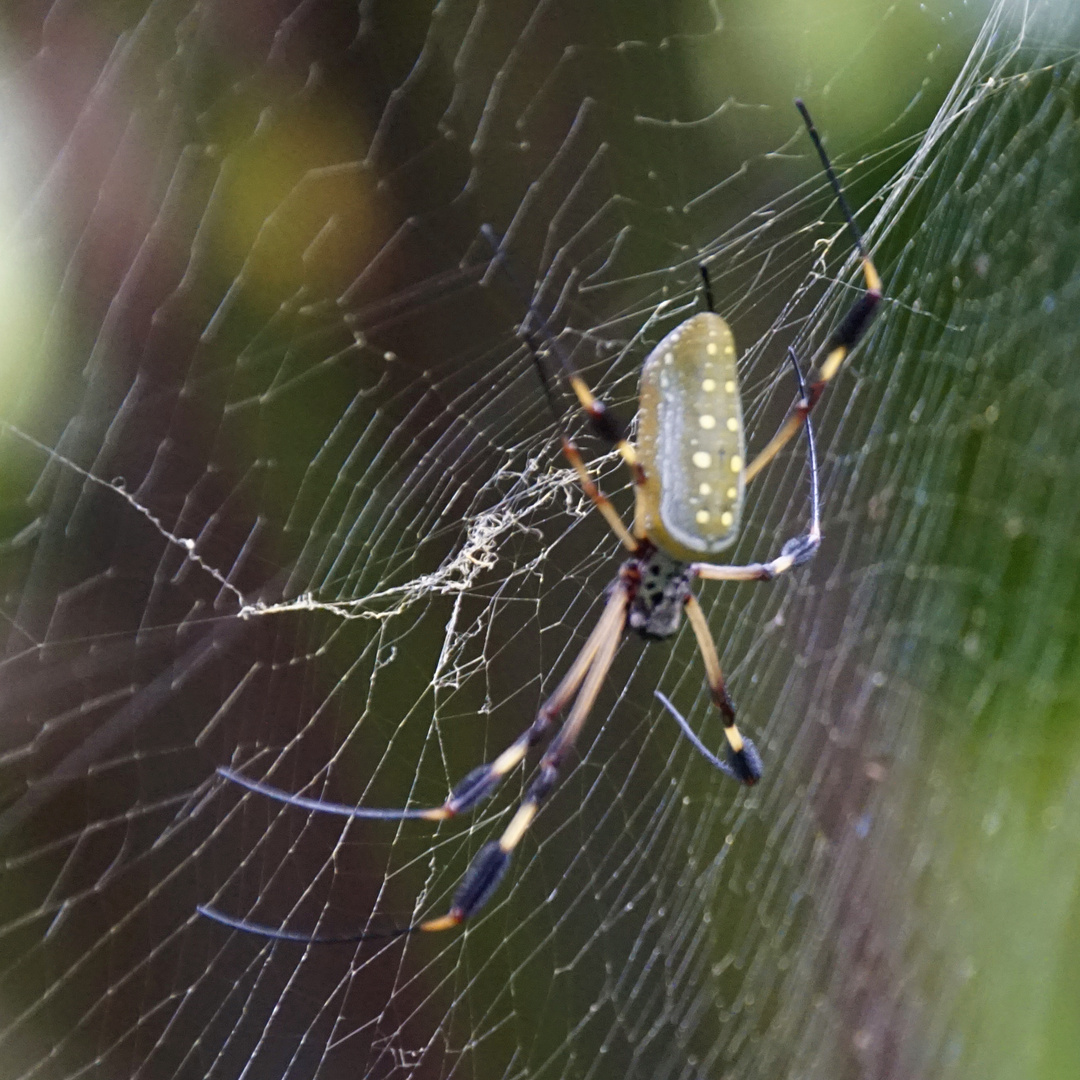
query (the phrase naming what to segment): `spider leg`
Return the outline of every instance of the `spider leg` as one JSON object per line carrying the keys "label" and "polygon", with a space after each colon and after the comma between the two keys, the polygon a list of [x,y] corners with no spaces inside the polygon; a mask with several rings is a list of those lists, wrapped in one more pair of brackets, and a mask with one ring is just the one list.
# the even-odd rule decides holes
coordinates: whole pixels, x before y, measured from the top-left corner
{"label": "spider leg", "polygon": [[637,552],[639,545],[613,506],[594,481],[578,447],[562,425],[561,416],[536,344],[530,333],[522,333],[529,349],[540,378],[548,403],[559,431],[563,454],[575,470],[581,487],[602,515],[625,548],[632,552]]}
{"label": "spider leg", "polygon": [[565,758],[574,745],[610,668],[625,626],[629,595],[621,581],[614,588],[599,622],[600,643],[577,698],[563,725],[542,758],[537,776],[530,785],[523,800],[500,838],[483,845],[474,858],[445,915],[419,923],[415,928],[423,931],[442,931],[458,926],[483,906],[495,890],[506,870],[512,853],[534,820],[541,804],[556,784]]}
{"label": "spider leg", "polygon": [[882,283],[844,196],[842,189],[807,110],[801,99],[795,102],[802,116],[851,233],[862,265],[866,287],[829,338],[826,357],[821,367],[818,378],[768,444],[746,468],[745,481],[750,483],[758,474],[796,434],[821,396],[827,384],[834,378],[847,356],[864,334],[882,298]]}
{"label": "spider leg", "polygon": [[718,770],[735,779],[739,779],[733,767],[728,763],[719,758],[707,748],[687,721],[668,698],[660,690],[654,690],[654,694],[680,726],[684,734],[699,753],[703,757]]}
{"label": "spider leg", "polygon": [[410,926],[383,931],[367,932],[348,935],[311,935],[303,932],[284,930],[258,924],[224,914],[209,906],[200,904],[195,908],[200,915],[223,926],[273,940],[302,943],[307,945],[356,943],[371,940],[385,940],[415,932],[420,927]]}
{"label": "spider leg", "polygon": [[720,711],[723,721],[729,749],[729,773],[748,786],[752,786],[761,777],[763,770],[761,759],[755,746],[749,739],[742,736],[737,727],[735,709],[727,690],[718,655],[704,614],[696,598],[690,593],[685,602],[685,611],[694,632],[705,669],[707,681],[713,701]]}
{"label": "spider leg", "polygon": [[437,807],[400,809],[357,806],[297,795],[263,782],[251,779],[227,767],[219,767],[216,771],[222,777],[260,795],[304,809],[356,819],[373,820],[417,820],[442,821],[472,809],[491,794],[499,782],[521,762],[529,750],[541,740],[554,719],[578,690],[602,643],[606,632],[602,616],[568,671],[554,691],[542,704],[533,721],[520,736],[492,761],[476,768],[457,784],[442,805]]}
{"label": "spider leg", "polygon": [[604,403],[595,397],[542,315],[530,304],[528,291],[505,262],[500,239],[490,225],[482,224],[480,230],[495,253],[495,262],[502,262],[507,275],[529,305],[528,313],[518,332],[530,351],[558,429],[564,454],[576,472],[582,487],[627,550],[637,552],[639,544],[593,480],[577,446],[564,429],[560,410],[555,399],[539,345],[527,328],[532,317],[538,322],[551,349],[557,356],[563,373],[588,417],[594,432],[599,438],[617,450],[630,470],[636,485],[643,483],[643,474],[625,425],[609,411]]}
{"label": "spider leg", "polygon": [[[553,720],[586,682],[556,741],[562,749],[555,756],[555,773],[590,709],[616,650],[625,618],[627,595],[625,586],[616,584],[601,616],[564,678],[541,707],[529,728],[493,761],[477,768],[459,783],[442,806],[428,809],[400,810],[351,806],[294,795],[221,767],[218,774],[256,793],[306,809],[353,818],[442,820],[476,807],[525,756],[528,750],[540,741]],[[550,772],[555,743],[541,761],[539,777],[534,781],[517,813],[501,839],[484,845],[473,859],[446,915],[409,926],[342,936],[323,936],[278,929],[227,915],[207,905],[198,905],[198,913],[227,927],[272,939],[310,944],[337,944],[388,939],[420,931],[444,930],[457,925],[484,904],[502,878],[511,851],[526,830],[540,802],[554,784],[554,774],[545,789],[542,782]],[[569,740],[563,737],[568,728],[573,734]]]}
{"label": "spider leg", "polygon": [[274,800],[301,808],[329,814],[353,818],[383,820],[408,820],[413,819],[439,821],[451,816],[445,804],[439,807],[400,809],[364,807],[340,803],[294,794],[266,783],[249,778],[227,767],[220,766],[215,770],[219,776],[248,790]]}

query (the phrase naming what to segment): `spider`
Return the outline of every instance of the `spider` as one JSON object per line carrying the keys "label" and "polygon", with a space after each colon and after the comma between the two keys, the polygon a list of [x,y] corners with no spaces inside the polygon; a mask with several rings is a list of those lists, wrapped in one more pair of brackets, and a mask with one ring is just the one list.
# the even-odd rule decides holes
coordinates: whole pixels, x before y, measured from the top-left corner
{"label": "spider", "polygon": [[[722,717],[727,745],[726,761],[710,752],[667,698],[654,692],[698,751],[716,767],[749,787],[763,776],[762,760],[752,741],[741,734],[706,618],[691,588],[695,580],[768,581],[812,559],[821,542],[817,465],[810,412],[869,324],[882,297],[881,282],[808,111],[801,100],[795,101],[855,243],[866,286],[831,336],[818,379],[806,387],[794,349],[787,350],[800,395],[784,424],[750,464],[745,465],[745,442],[734,341],[729,325],[715,311],[707,269],[701,266],[705,307],[666,335],[645,360],[640,379],[638,442],[634,446],[627,431],[594,395],[564,352],[558,352],[561,369],[597,436],[618,452],[631,473],[635,492],[634,526],[629,529],[597,486],[573,438],[561,431],[561,447],[585,492],[629,554],[608,589],[602,614],[571,666],[526,730],[498,756],[470,772],[439,807],[400,809],[358,807],[295,795],[221,767],[219,775],[253,792],[301,808],[359,819],[442,821],[475,809],[547,734],[556,717],[573,701],[567,718],[552,739],[521,802],[500,838],[484,844],[473,858],[445,914],[391,930],[339,936],[320,936],[261,926],[200,905],[199,913],[227,926],[269,938],[313,944],[384,939],[418,931],[443,931],[460,925],[487,903],[508,868],[509,860],[554,786],[598,695],[627,625],[649,640],[675,636],[684,611],[697,640],[711,696]],[[724,565],[715,560],[737,540],[746,487],[805,424],[811,489],[811,522],[805,533],[787,541],[774,559],[745,565]],[[530,350],[557,422],[560,416],[538,344],[523,324],[519,332]],[[482,229],[500,259],[502,245],[489,226]]]}

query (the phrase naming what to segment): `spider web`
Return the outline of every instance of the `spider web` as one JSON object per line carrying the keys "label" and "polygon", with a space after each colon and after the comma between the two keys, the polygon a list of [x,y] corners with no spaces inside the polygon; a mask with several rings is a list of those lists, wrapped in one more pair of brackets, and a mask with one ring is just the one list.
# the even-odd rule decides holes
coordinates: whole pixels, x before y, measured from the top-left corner
{"label": "spider web", "polygon": [[[31,6],[4,16],[3,593],[8,642],[3,679],[0,1075],[7,1077],[1051,1077],[1076,1075],[1080,816],[1077,553],[1080,29],[1067,3],[667,4],[508,3],[151,3]],[[786,346],[811,363],[860,284],[849,241],[790,100],[799,93],[814,110],[886,283],[884,311],[817,411],[826,542],[814,564],[771,584],[698,588],[746,729],[764,753],[766,780],[748,792],[708,769],[652,696],[662,688],[712,747],[723,744],[689,629],[667,645],[625,640],[572,762],[489,905],[458,932],[310,948],[229,931],[196,915],[198,903],[270,926],[330,935],[385,928],[444,912],[472,855],[501,830],[529,777],[516,774],[471,819],[442,824],[343,821],[248,794],[214,774],[220,764],[306,796],[378,806],[437,805],[458,780],[517,736],[585,641],[619,561],[617,544],[576,486],[516,326],[532,306],[606,400],[631,417],[642,357],[698,304],[696,263],[708,260],[719,305],[739,339],[750,447],[763,445],[793,399]],[[809,514],[802,443],[753,484],[735,561],[773,555]],[[625,517],[633,500],[617,461],[580,436]],[[484,223],[504,237],[506,269],[493,268]]]}

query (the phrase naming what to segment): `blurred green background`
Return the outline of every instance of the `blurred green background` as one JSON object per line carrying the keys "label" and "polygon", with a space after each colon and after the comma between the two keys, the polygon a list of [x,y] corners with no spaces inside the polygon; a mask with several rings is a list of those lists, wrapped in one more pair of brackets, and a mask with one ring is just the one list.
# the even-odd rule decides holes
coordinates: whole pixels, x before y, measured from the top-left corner
{"label": "blurred green background", "polygon": [[[5,135],[0,190],[9,254],[0,281],[0,565],[8,639],[3,682],[0,943],[0,1076],[224,1076],[1074,1077],[1080,1069],[1077,480],[1079,28],[1070,4],[822,2],[272,4],[36,4],[2,15]],[[493,902],[464,932],[390,943],[306,949],[230,933],[195,916],[198,902],[266,924],[344,934],[443,911],[472,854],[499,829],[525,782],[516,776],[472,824],[348,823],[242,794],[212,771],[228,763],[291,791],[374,805],[426,805],[518,733],[584,641],[618,561],[613,540],[575,494],[517,325],[532,303],[597,388],[629,417],[646,351],[695,306],[696,261],[705,257],[741,349],[751,446],[761,445],[791,402],[781,360],[790,343],[810,362],[859,285],[846,236],[790,100],[801,94],[813,110],[883,274],[888,297],[873,332],[823,399],[819,419],[826,543],[814,564],[787,582],[699,590],[744,719],[766,759],[766,781],[742,793],[707,768],[661,713],[652,690],[668,693],[713,746],[721,741],[688,631],[669,646],[625,642],[571,772],[535,824]],[[755,485],[736,559],[772,552],[806,520],[804,458],[794,450]],[[504,235],[510,272],[491,271],[481,223]],[[604,458],[603,481],[622,511],[631,503],[622,473]]]}

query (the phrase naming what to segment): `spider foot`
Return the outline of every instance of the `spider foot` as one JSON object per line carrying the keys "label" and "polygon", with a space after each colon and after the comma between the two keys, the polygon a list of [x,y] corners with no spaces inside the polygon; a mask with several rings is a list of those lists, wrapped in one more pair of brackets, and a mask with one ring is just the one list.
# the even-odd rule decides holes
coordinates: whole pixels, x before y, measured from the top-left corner
{"label": "spider foot", "polygon": [[781,558],[789,558],[792,566],[799,566],[809,561],[816,554],[821,541],[820,532],[816,535],[808,534],[788,540],[784,545],[781,552]]}
{"label": "spider foot", "polygon": [[459,923],[473,914],[486,903],[502,879],[509,862],[509,851],[504,851],[496,840],[484,844],[476,854],[454,896],[451,907],[451,917]]}
{"label": "spider foot", "polygon": [[454,896],[449,911],[444,915],[416,924],[407,931],[439,932],[455,928],[471,916],[486,903],[502,879],[509,862],[509,852],[503,849],[496,840],[484,844],[476,854]]}
{"label": "spider foot", "polygon": [[760,755],[752,741],[747,738],[743,737],[741,750],[736,752],[729,748],[728,757],[728,762],[735,776],[739,781],[747,786],[752,786],[763,776],[763,763]]}
{"label": "spider foot", "polygon": [[456,814],[470,810],[488,798],[503,777],[489,763],[472,770],[454,787],[446,804],[451,813]]}

